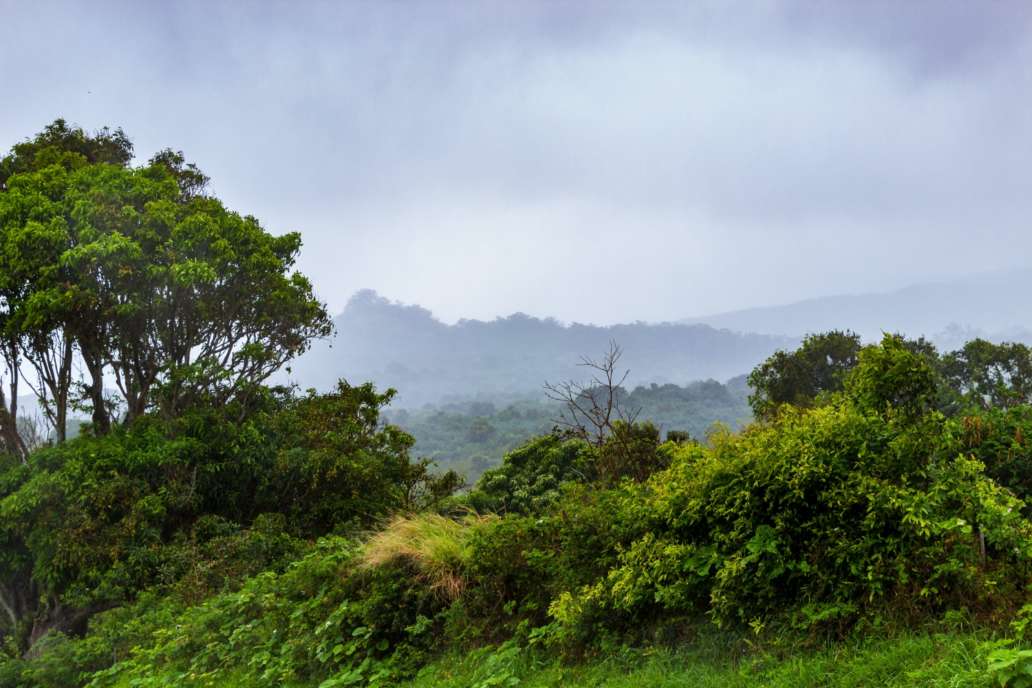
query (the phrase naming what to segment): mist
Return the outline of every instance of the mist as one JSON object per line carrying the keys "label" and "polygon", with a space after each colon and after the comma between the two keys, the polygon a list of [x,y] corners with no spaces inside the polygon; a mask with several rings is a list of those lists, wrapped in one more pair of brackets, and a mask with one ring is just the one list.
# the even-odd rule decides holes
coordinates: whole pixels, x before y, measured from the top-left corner
{"label": "mist", "polygon": [[122,126],[134,140],[139,160],[168,145],[183,151],[214,179],[213,191],[234,208],[257,216],[272,232],[301,231],[305,240],[300,265],[334,313],[361,287],[428,308],[445,322],[523,312],[581,322],[664,321],[842,293],[882,291],[984,271],[1028,267],[1030,204],[1025,166],[1032,149],[1032,12],[1026,3],[796,3],[612,3],[404,4],[382,3],[44,3],[0,2],[0,42],[6,47],[0,86],[19,103],[0,112],[0,140],[16,143],[58,116],[85,127]]}

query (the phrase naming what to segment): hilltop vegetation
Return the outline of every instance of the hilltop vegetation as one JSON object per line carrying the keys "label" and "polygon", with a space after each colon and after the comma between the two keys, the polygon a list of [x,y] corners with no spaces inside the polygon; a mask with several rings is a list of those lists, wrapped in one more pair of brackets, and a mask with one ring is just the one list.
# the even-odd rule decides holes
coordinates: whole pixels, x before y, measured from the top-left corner
{"label": "hilltop vegetation", "polygon": [[[455,470],[474,482],[486,470],[500,464],[505,454],[517,448],[535,436],[551,432],[562,409],[554,401],[523,399],[497,405],[489,401],[470,401],[395,410],[385,413],[385,420],[406,429],[416,440],[412,453],[429,459],[442,469]],[[682,431],[701,439],[718,423],[733,428],[740,428],[753,415],[748,403],[749,392],[744,375],[722,384],[713,380],[695,382],[682,387],[674,384],[641,386],[628,391],[620,388],[620,404],[635,411],[639,420],[653,422],[662,433]]]}
{"label": "hilltop vegetation", "polygon": [[[809,335],[797,349],[774,352],[749,375],[752,423],[708,433],[667,432],[625,408],[628,400],[662,405],[697,392],[699,406],[743,399],[717,383],[622,390],[614,345],[593,382],[553,386],[568,403],[563,425],[524,442],[459,495],[460,477],[412,458],[413,437],[382,418],[395,393],[339,380],[321,393],[268,385],[268,375],[328,332],[328,318],[303,277],[291,271],[299,237],[276,238],[204,193],[203,175],[174,152],[133,168],[121,132],[86,133],[58,122],[2,160],[0,241],[6,266],[0,310],[8,391],[0,431],[0,688],[153,686],[632,685],[655,681],[718,685],[1028,685],[1032,661],[1028,635],[1032,608],[1032,349],[977,340],[942,355],[929,342],[890,335],[865,347],[852,332]],[[23,361],[38,379],[37,393],[52,429],[51,440],[34,449],[18,432],[17,374]],[[76,438],[60,430],[68,410],[84,409],[90,418]],[[119,380],[119,397],[102,394],[106,374]]]}
{"label": "hilltop vegetation", "polygon": [[393,303],[371,291],[358,292],[334,321],[337,335],[334,339],[315,343],[310,351],[293,363],[290,379],[303,388],[325,389],[337,377],[371,381],[400,390],[396,405],[413,410],[427,404],[458,402],[471,398],[496,403],[509,398],[540,398],[542,383],[577,376],[577,362],[583,353],[602,350],[613,339],[627,351],[625,362],[632,374],[627,380],[632,387],[653,383],[682,385],[690,381],[712,379],[724,381],[746,372],[779,348],[790,347],[799,342],[797,337],[744,334],[702,325],[633,323],[606,327],[578,324],[564,325],[552,319],[539,319],[519,313],[487,322],[465,319],[451,326],[439,321],[426,309]]}

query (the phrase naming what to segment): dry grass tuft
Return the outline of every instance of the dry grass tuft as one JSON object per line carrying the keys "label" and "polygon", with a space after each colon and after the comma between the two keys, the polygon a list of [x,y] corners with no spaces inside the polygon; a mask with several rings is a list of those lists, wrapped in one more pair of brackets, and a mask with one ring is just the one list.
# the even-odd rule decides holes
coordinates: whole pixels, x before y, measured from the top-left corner
{"label": "dry grass tuft", "polygon": [[374,534],[365,544],[359,560],[361,568],[371,568],[402,560],[411,563],[434,591],[448,599],[454,600],[460,596],[465,588],[464,568],[468,557],[468,539],[476,523],[485,521],[489,517],[469,516],[461,522],[435,514],[395,515],[384,529]]}

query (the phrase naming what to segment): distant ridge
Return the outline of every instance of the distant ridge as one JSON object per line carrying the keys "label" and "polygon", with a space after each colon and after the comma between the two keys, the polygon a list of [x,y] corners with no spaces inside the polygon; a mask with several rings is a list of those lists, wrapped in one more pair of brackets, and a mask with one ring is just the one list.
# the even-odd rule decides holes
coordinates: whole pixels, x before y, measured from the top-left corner
{"label": "distant ridge", "polygon": [[410,407],[458,398],[540,397],[544,381],[585,377],[585,372],[576,365],[581,355],[596,356],[603,352],[613,339],[625,350],[622,362],[631,372],[628,383],[634,385],[660,381],[681,384],[700,379],[724,380],[744,373],[779,348],[794,346],[798,337],[735,333],[702,324],[669,323],[659,324],[632,323],[605,327],[579,324],[564,325],[553,319],[542,319],[519,313],[491,321],[463,320],[451,325],[440,322],[425,308],[393,302],[368,289],[355,294],[335,321],[338,332],[332,343],[321,342],[292,365],[291,379],[303,387],[326,388],[341,376],[355,383],[372,380],[382,387],[392,386],[400,390],[397,405]]}
{"label": "distant ridge", "polygon": [[777,335],[796,335],[833,329],[852,329],[867,339],[878,338],[882,331],[899,331],[913,336],[924,335],[949,348],[976,334],[996,339],[1029,340],[1032,335],[1032,269],[1023,269],[982,273],[934,283],[919,284],[888,292],[823,297],[777,306],[752,308],[681,320],[688,325],[701,323],[742,332],[762,332]]}
{"label": "distant ridge", "polygon": [[564,325],[552,318],[539,318],[520,313],[490,321],[462,320],[449,326],[423,307],[390,301],[371,290],[358,291],[336,319],[337,335],[332,342],[320,342],[293,364],[290,379],[303,387],[326,389],[340,376],[356,383],[369,380],[399,389],[398,406],[410,407],[456,399],[540,396],[543,382],[585,376],[576,364],[582,355],[597,356],[614,339],[625,351],[623,362],[631,371],[630,386],[654,382],[683,384],[700,379],[726,380],[746,373],[777,349],[794,347],[803,334],[834,329],[852,329],[870,341],[887,331],[927,337],[948,351],[974,336],[1032,342],[1032,269],[983,273],[880,293],[829,296],[778,306],[753,308],[659,324],[635,323],[604,326],[576,324]]}

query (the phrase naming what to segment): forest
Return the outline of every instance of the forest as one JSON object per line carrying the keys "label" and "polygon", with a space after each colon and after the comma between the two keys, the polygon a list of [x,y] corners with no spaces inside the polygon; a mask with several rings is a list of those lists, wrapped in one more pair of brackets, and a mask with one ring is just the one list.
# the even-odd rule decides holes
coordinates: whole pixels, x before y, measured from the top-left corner
{"label": "forest", "polygon": [[[927,340],[889,333],[869,344],[849,330],[819,332],[772,352],[743,379],[625,388],[620,349],[584,353],[588,379],[550,382],[552,413],[534,405],[404,411],[389,407],[397,392],[362,379],[329,379],[320,392],[283,384],[277,373],[333,330],[326,308],[295,264],[302,236],[272,233],[211,195],[205,174],[173,148],[135,165],[131,140],[122,130],[85,131],[59,119],[12,148],[0,163],[0,352],[4,367],[0,417],[0,688],[199,686],[877,686],[1030,686],[1032,677],[1032,348],[977,339],[943,352]],[[36,399],[44,426],[29,433],[19,400],[28,392]],[[423,449],[401,426],[426,430]]]}
{"label": "forest", "polygon": [[[548,433],[561,421],[563,407],[541,393],[538,397],[502,399],[497,402],[468,400],[426,405],[415,409],[397,408],[384,412],[384,421],[406,429],[416,440],[412,453],[432,460],[440,469],[455,470],[473,482],[486,470],[501,463],[505,455],[535,436]],[[618,391],[620,405],[639,419],[651,421],[663,434],[683,432],[701,439],[719,423],[735,429],[751,419],[752,412],[748,404],[748,386],[744,375],[722,384],[713,380],[693,382],[683,386],[672,384],[638,386],[628,391],[622,386]]]}

